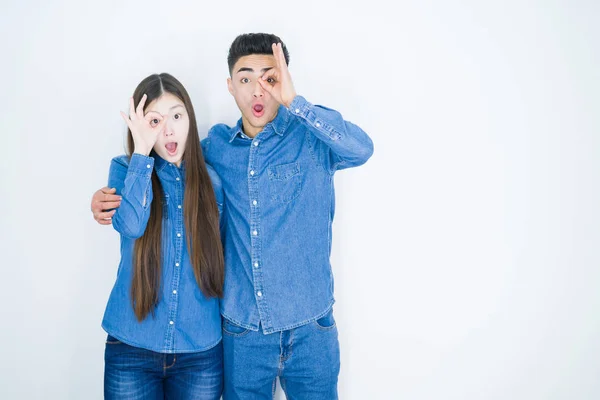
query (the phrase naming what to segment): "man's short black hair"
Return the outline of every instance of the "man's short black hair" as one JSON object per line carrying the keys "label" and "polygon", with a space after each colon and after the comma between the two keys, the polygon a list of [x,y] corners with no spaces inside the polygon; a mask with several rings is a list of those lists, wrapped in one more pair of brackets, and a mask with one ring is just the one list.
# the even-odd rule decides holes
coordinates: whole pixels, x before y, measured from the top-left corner
{"label": "man's short black hair", "polygon": [[289,53],[285,45],[279,37],[273,34],[261,33],[248,33],[237,36],[230,46],[228,57],[228,63],[230,74],[231,75],[235,63],[242,57],[255,54],[264,54],[273,55],[272,44],[281,42],[286,62],[289,66]]}

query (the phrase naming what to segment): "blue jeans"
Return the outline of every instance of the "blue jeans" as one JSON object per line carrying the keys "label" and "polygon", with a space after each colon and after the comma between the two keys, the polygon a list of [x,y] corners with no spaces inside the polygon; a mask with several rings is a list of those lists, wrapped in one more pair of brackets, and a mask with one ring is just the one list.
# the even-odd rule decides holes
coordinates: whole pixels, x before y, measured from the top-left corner
{"label": "blue jeans", "polygon": [[223,384],[223,367],[222,342],[210,349],[202,352],[169,354],[159,353],[125,344],[108,335],[105,352],[104,399],[195,399],[218,400],[221,396]]}
{"label": "blue jeans", "polygon": [[315,400],[330,400],[337,399],[337,384],[340,367],[340,354],[337,329],[332,311],[317,321],[290,330],[268,334],[259,331],[252,331],[239,326],[223,318],[223,338],[225,382],[223,400],[243,400],[273,399],[277,376],[288,400],[306,399]]}

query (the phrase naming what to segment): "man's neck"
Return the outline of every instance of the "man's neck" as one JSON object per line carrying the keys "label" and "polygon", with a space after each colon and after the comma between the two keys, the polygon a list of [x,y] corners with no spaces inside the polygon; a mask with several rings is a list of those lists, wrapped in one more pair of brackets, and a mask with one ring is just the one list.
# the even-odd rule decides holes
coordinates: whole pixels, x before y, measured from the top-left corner
{"label": "man's neck", "polygon": [[243,118],[242,119],[242,130],[245,135],[251,138],[253,138],[257,136],[264,128],[264,126],[262,127],[255,127],[251,125]]}

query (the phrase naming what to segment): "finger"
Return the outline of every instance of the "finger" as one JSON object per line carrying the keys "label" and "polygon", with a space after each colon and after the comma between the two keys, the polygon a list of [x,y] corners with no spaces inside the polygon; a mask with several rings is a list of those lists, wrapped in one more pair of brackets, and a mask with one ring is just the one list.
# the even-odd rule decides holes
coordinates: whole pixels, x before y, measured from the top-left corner
{"label": "finger", "polygon": [[130,99],[130,100],[129,119],[134,120],[136,119],[135,113],[135,109],[134,100],[132,96]]}
{"label": "finger", "polygon": [[166,125],[166,120],[160,120],[157,124],[153,122],[152,121],[148,121],[149,125],[151,129],[150,133],[158,135],[162,133],[163,132]]}
{"label": "finger", "polygon": [[116,212],[113,211],[109,212],[98,213],[94,215],[94,219],[99,223],[104,225],[108,225],[112,223],[112,218]]}
{"label": "finger", "polygon": [[278,45],[279,51],[278,51],[280,63],[280,70],[282,71],[286,71],[287,73],[288,68],[287,63],[285,57],[285,55],[283,51],[283,47],[282,43],[279,43]]}
{"label": "finger", "polygon": [[281,68],[281,63],[280,58],[278,53],[279,51],[278,46],[276,43],[272,43],[272,50],[273,54],[276,64],[277,68]]}
{"label": "finger", "polygon": [[277,64],[280,69],[284,68],[287,64],[285,58],[285,56],[283,50],[282,43],[275,43],[271,46],[273,46],[273,53],[276,60]]}
{"label": "finger", "polygon": [[92,201],[91,208],[91,210],[94,215],[95,218],[96,214],[103,212],[104,210],[102,206],[102,203],[98,201]]}
{"label": "finger", "polygon": [[262,88],[270,94],[272,94],[273,88],[273,87],[270,83],[265,81],[261,79],[258,80],[258,81]]}
{"label": "finger", "polygon": [[93,213],[94,211],[94,205],[98,202],[98,198],[102,192],[102,190],[97,190],[93,195],[90,204],[90,209]]}
{"label": "finger", "polygon": [[116,188],[103,187],[100,191],[105,194],[112,194],[116,193]]}
{"label": "finger", "polygon": [[101,197],[97,200],[102,203],[107,202],[116,202],[121,201],[121,196],[114,194],[105,194],[103,193]]}
{"label": "finger", "polygon": [[97,220],[97,221],[109,218],[113,218],[111,217],[114,216],[116,210],[112,210],[108,211],[99,211],[94,213],[93,215],[95,220]]}
{"label": "finger", "polygon": [[277,68],[271,68],[262,75],[262,80],[265,81],[270,77],[277,81],[278,76],[278,72]]}
{"label": "finger", "polygon": [[120,113],[123,119],[126,123],[129,129],[132,130],[132,123],[130,119],[125,113],[121,111]]}
{"label": "finger", "polygon": [[95,215],[99,213],[105,212],[114,208],[116,208],[120,206],[120,202],[121,201],[118,200],[114,201],[93,201],[91,205],[91,210],[93,213]]}
{"label": "finger", "polygon": [[148,122],[149,121],[153,119],[163,120],[164,119],[163,115],[157,112],[153,111],[150,111],[144,115],[144,120],[145,118]]}
{"label": "finger", "polygon": [[112,211],[100,212],[95,214],[95,218],[97,221],[111,219],[114,215],[116,212],[116,210],[110,210]]}
{"label": "finger", "polygon": [[148,112],[144,117],[152,129],[161,129],[164,124],[165,119],[160,113],[156,112]]}
{"label": "finger", "polygon": [[142,119],[144,118],[143,112],[145,103],[148,95],[144,94],[141,99],[136,109],[136,114],[137,118]]}
{"label": "finger", "polygon": [[285,58],[283,51],[282,43],[278,43],[277,46],[277,56],[279,60],[282,65],[286,65]]}
{"label": "finger", "polygon": [[119,206],[120,208],[121,202],[119,201],[111,201],[109,202],[103,202],[100,204],[101,208],[100,212],[101,211],[109,210],[118,208]]}
{"label": "finger", "polygon": [[92,197],[91,206],[93,211],[96,204],[104,202],[105,197],[108,196],[114,196],[117,198],[113,198],[109,200],[112,201],[119,201],[121,197],[111,193],[114,189],[110,189],[107,187],[103,187],[105,188],[100,189],[94,193]]}

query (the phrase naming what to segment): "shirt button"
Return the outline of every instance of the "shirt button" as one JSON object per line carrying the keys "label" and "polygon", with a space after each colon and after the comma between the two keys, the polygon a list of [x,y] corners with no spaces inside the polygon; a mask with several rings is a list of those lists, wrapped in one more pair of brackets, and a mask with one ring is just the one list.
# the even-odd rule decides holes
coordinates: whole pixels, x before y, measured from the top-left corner
{"label": "shirt button", "polygon": [[299,109],[295,109],[295,112],[298,113],[301,111]]}
{"label": "shirt button", "polygon": [[178,205],[178,209],[181,209],[182,206],[180,205]]}
{"label": "shirt button", "polygon": [[175,290],[173,290],[173,294],[177,294],[177,291]]}
{"label": "shirt button", "polygon": [[179,233],[177,233],[177,237],[181,237],[181,234]]}
{"label": "shirt button", "polygon": [[257,205],[257,201],[255,199],[253,202],[253,205],[257,206],[255,205]]}
{"label": "shirt button", "polygon": [[257,294],[258,297],[262,297],[262,292],[260,291],[258,291]]}
{"label": "shirt button", "polygon": [[147,168],[151,168],[151,165],[149,164],[147,164]]}
{"label": "shirt button", "polygon": [[258,233],[255,229],[253,232],[254,237],[255,235],[256,237]]}
{"label": "shirt button", "polygon": [[316,123],[315,125],[317,128],[320,127],[320,123]]}
{"label": "shirt button", "polygon": [[181,264],[177,263],[175,265],[176,267],[180,267],[178,266]]}
{"label": "shirt button", "polygon": [[254,265],[255,268],[258,268],[259,265],[258,262],[255,262]]}
{"label": "shirt button", "polygon": [[176,177],[176,181],[179,181],[181,179],[178,177]]}
{"label": "shirt button", "polygon": [[174,321],[170,321],[169,324],[172,325],[174,324]]}
{"label": "shirt button", "polygon": [[251,170],[250,172],[250,176],[251,174],[252,176],[255,174],[254,170]]}
{"label": "shirt button", "polygon": [[253,144],[255,147],[259,145],[259,144],[256,140]]}

